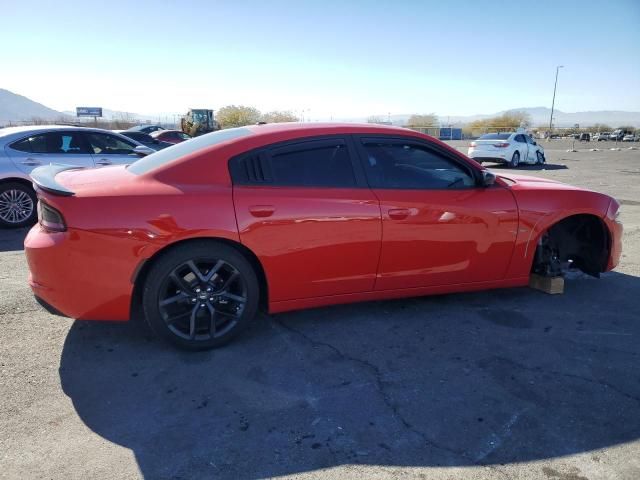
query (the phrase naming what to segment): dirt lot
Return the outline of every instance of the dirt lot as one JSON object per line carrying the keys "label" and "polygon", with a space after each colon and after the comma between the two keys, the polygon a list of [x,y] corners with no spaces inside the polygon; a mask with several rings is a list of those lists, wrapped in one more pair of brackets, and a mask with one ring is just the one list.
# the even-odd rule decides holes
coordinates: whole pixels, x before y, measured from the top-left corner
{"label": "dirt lot", "polygon": [[[0,231],[0,478],[254,478],[286,475],[309,478],[491,478],[576,480],[640,479],[640,150],[590,152],[581,144],[579,153],[567,153],[570,142],[556,141],[547,146],[547,168],[523,167],[519,170],[609,193],[623,202],[624,254],[620,268],[598,280],[582,276],[569,280],[564,296],[550,296],[526,288],[353,305],[261,317],[244,337],[223,350],[197,354],[175,351],[155,339],[140,324],[81,323],[48,314],[36,304],[26,284],[27,270],[21,246],[25,231]],[[468,142],[451,142],[464,151]]]}

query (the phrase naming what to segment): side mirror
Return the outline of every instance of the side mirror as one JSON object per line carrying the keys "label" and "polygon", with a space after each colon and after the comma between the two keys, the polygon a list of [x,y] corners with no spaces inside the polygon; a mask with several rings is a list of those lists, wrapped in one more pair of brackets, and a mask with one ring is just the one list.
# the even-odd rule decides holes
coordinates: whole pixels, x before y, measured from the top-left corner
{"label": "side mirror", "polygon": [[482,186],[484,187],[488,187],[494,184],[496,179],[496,175],[493,173],[487,170],[483,170],[482,173]]}
{"label": "side mirror", "polygon": [[133,150],[133,153],[139,156],[140,157],[144,157],[151,154],[155,152],[154,150],[149,147],[141,145],[137,145]]}
{"label": "side mirror", "polygon": [[537,145],[537,142],[535,140],[531,143],[534,145]]}

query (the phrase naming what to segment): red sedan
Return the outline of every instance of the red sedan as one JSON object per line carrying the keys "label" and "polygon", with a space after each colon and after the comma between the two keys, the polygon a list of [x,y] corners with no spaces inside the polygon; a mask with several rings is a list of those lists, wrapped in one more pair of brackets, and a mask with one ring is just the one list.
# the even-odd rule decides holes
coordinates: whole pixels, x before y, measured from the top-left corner
{"label": "red sedan", "polygon": [[39,196],[39,222],[24,240],[32,289],[42,302],[75,319],[128,320],[133,306],[142,304],[147,321],[159,335],[182,347],[195,349],[219,346],[238,334],[261,308],[272,313],[331,304],[527,285],[531,272],[554,276],[570,265],[593,275],[615,268],[620,257],[622,225],[617,220],[619,204],[611,197],[549,180],[513,175],[497,176],[444,143],[414,131],[387,126],[320,124],[271,124],[217,131],[153,154],[130,165],[91,169],[52,165],[35,169],[32,175]]}
{"label": "red sedan", "polygon": [[192,138],[191,136],[179,130],[158,130],[148,134],[156,140],[173,144],[181,143]]}

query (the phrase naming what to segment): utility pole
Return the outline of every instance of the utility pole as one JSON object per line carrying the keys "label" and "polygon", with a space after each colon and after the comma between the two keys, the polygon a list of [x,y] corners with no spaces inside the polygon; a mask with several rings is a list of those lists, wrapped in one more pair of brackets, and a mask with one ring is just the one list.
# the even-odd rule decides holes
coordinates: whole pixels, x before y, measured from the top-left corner
{"label": "utility pole", "polygon": [[549,135],[546,141],[550,141],[551,137],[552,130],[553,118],[555,99],[557,87],[557,84],[559,69],[565,67],[562,65],[556,67],[556,71],[554,87],[554,91],[553,95],[551,113],[550,117],[549,130]]}

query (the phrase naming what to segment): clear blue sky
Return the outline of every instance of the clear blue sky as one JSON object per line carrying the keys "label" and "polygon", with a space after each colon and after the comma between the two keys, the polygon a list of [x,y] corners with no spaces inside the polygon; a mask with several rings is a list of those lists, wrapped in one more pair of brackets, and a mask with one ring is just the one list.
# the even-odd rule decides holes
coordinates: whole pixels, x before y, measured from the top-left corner
{"label": "clear blue sky", "polygon": [[556,107],[563,111],[608,110],[640,111],[640,1],[461,1],[274,1],[90,1],[0,0],[2,14],[0,86],[62,111],[85,105],[142,113],[183,112],[189,107],[214,108],[233,103],[256,106],[260,109],[309,109],[308,117],[326,119],[393,113],[429,113],[459,115],[494,112],[517,107],[550,106],[556,64],[566,65],[560,72]]}

